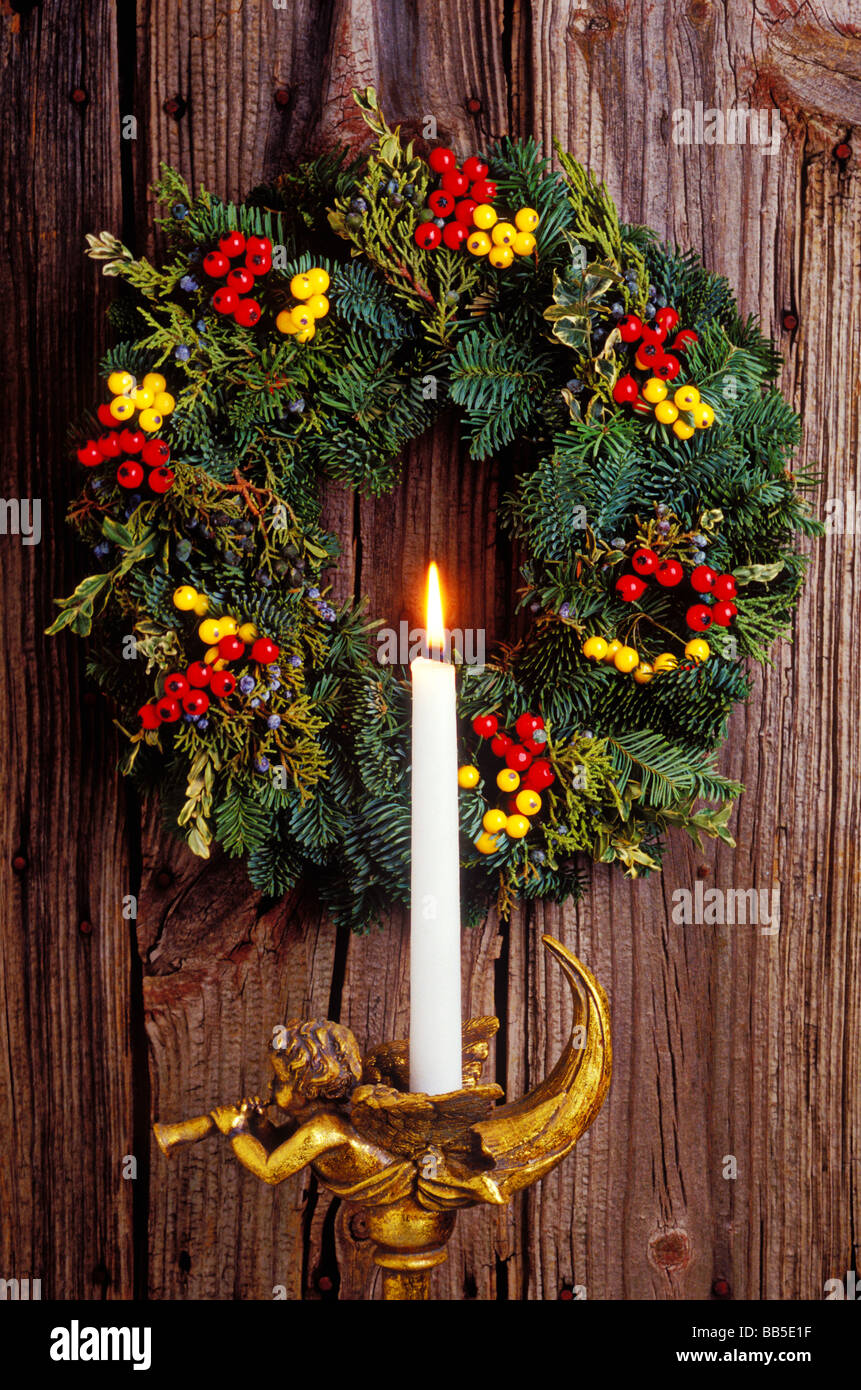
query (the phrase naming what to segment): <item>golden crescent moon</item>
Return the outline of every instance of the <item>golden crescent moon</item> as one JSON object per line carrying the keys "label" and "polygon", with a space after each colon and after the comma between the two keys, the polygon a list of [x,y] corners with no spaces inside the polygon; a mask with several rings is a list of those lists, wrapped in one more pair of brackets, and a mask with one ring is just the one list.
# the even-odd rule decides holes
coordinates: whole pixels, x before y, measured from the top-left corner
{"label": "golden crescent moon", "polygon": [[[549,952],[557,958],[569,983],[574,1001],[574,1018],[568,1043],[549,1076],[519,1101],[496,1108],[491,1117],[475,1124],[471,1129],[478,1137],[484,1154],[493,1161],[492,1178],[505,1202],[517,1191],[532,1184],[558,1164],[572,1149],[599,1112],[610,1084],[612,1063],[609,1011],[604,991],[586,967],[557,940],[545,934],[541,939]],[[581,1045],[576,1032],[585,1025],[585,1038]]]}

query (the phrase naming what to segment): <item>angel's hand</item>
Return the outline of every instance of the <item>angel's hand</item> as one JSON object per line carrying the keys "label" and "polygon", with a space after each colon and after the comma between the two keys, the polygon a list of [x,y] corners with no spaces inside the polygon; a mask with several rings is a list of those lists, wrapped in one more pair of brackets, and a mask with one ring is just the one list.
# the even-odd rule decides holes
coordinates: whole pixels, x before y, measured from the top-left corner
{"label": "angel's hand", "polygon": [[217,1128],[224,1136],[229,1136],[241,1117],[240,1107],[229,1105],[214,1108],[210,1113]]}

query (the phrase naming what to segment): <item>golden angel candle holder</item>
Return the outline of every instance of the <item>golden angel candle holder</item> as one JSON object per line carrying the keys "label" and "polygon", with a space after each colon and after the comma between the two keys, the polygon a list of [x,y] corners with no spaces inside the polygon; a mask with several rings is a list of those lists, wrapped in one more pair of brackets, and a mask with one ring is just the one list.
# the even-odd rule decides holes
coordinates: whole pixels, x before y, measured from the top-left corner
{"label": "golden angel candle holder", "polygon": [[383,1271],[383,1293],[386,1300],[429,1299],[431,1270],[443,1262],[459,1208],[485,1203],[502,1206],[561,1162],[597,1115],[610,1084],[611,1066],[609,1014],[604,992],[588,970],[557,940],[545,935],[542,942],[561,964],[574,998],[574,1019],[568,1043],[550,1075],[518,1102],[497,1106],[504,1093],[497,1084],[481,1084],[481,1071],[499,1021],[489,1017],[470,1019],[463,1028],[463,1088],[440,1096],[409,1092],[409,1043],[405,1040],[382,1044],[363,1059],[351,1030],[327,1020],[288,1022],[269,1050],[274,1075],[266,1101],[254,1096],[189,1120],[153,1126],[163,1153],[218,1131],[228,1139],[235,1155],[256,1177],[273,1186],[309,1165],[322,1185],[339,1198],[365,1211],[376,1263]]}

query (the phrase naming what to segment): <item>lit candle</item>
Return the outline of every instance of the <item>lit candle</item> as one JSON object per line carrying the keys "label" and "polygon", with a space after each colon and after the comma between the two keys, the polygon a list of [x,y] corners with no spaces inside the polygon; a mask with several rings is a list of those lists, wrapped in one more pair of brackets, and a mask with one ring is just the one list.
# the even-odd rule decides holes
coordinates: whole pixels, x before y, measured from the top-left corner
{"label": "lit candle", "polygon": [[428,579],[426,634],[429,649],[440,649],[440,659],[417,658],[411,663],[412,685],[411,922],[410,992],[410,1090],[437,1095],[462,1088],[461,962],[456,702],[454,664],[444,659],[445,637],[437,566],[431,564]]}

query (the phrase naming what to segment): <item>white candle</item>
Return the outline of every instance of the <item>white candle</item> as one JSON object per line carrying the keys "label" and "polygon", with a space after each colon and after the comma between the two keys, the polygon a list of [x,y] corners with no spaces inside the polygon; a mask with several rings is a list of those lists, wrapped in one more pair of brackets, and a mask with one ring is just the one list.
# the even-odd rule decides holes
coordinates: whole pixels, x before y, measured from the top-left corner
{"label": "white candle", "polygon": [[[412,662],[411,945],[410,972],[410,1090],[438,1095],[462,1088],[461,946],[455,669],[451,662],[420,657]],[[428,581],[427,641],[431,648],[444,646],[444,633],[437,567],[431,564]]]}

